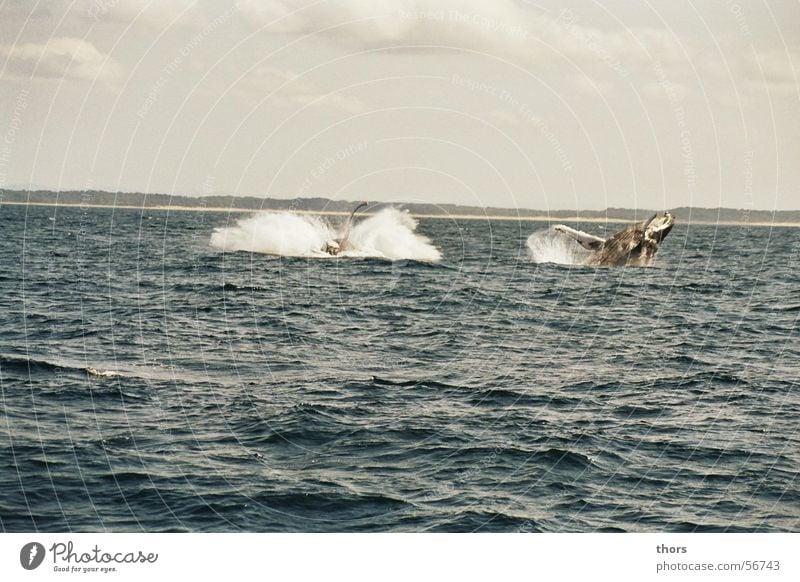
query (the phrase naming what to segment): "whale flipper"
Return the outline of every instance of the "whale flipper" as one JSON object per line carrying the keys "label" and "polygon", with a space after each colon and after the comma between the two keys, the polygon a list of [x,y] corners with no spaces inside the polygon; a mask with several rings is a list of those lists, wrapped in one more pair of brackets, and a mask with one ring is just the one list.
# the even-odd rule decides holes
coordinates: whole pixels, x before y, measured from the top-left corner
{"label": "whale flipper", "polygon": [[354,216],[362,208],[368,206],[367,202],[362,202],[352,211],[345,224],[342,230],[342,232],[338,240],[342,250],[346,250],[349,245],[348,240]]}
{"label": "whale flipper", "polygon": [[563,233],[577,241],[580,245],[589,250],[599,250],[605,242],[605,240],[596,236],[569,227],[565,225],[560,224],[553,227],[555,231]]}
{"label": "whale flipper", "polygon": [[322,250],[330,255],[335,256],[343,251],[350,250],[351,246],[348,239],[355,214],[362,208],[369,205],[365,202],[361,202],[351,213],[344,224],[342,228],[340,236],[334,239],[327,241]]}

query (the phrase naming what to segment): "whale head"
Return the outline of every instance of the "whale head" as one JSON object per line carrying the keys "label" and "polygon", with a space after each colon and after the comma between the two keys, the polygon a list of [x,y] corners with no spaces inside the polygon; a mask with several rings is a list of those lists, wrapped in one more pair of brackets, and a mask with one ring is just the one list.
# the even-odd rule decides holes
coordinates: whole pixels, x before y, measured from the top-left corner
{"label": "whale head", "polygon": [[644,235],[645,241],[659,245],[663,240],[671,231],[675,223],[675,217],[668,211],[661,214],[656,214],[647,221],[644,226]]}

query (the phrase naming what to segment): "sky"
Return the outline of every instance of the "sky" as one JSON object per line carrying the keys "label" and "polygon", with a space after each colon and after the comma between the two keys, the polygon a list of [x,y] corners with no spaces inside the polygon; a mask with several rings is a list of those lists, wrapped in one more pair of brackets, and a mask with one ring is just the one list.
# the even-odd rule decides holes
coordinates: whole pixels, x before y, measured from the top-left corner
{"label": "sky", "polygon": [[214,194],[284,198],[321,196],[336,199],[532,208],[541,210],[627,208],[668,209],[683,206],[800,210],[800,4],[795,0],[605,0],[601,2],[566,0],[299,0],[0,0],[0,188],[94,189],[199,196]]}

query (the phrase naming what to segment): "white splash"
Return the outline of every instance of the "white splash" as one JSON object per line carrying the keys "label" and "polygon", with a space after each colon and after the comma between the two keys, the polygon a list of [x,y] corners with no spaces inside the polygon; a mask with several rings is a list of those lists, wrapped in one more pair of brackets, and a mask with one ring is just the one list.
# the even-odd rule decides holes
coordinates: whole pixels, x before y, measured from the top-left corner
{"label": "white splash", "polygon": [[92,376],[105,377],[116,377],[122,375],[119,373],[114,371],[94,368],[93,367],[89,367],[85,369],[87,373]]}
{"label": "white splash", "polygon": [[[239,220],[235,226],[217,228],[212,235],[210,245],[226,251],[245,251],[277,255],[300,257],[333,258],[323,251],[326,242],[339,237],[339,230],[323,218],[287,212],[263,213]],[[348,239],[352,248],[339,253],[337,257],[376,257],[394,260],[415,260],[433,262],[441,260],[441,254],[428,238],[415,232],[418,222],[406,212],[390,206],[361,221],[356,218]]]}
{"label": "white splash", "polygon": [[570,238],[559,233],[551,228],[535,232],[528,237],[526,244],[529,256],[534,263],[553,263],[567,265],[583,265],[591,253],[582,247]]}
{"label": "white splash", "polygon": [[228,251],[246,251],[287,256],[312,256],[315,251],[322,249],[326,241],[335,237],[335,231],[325,222],[316,216],[300,215],[288,212],[262,213],[238,220],[235,226],[215,229],[210,242],[212,246]]}
{"label": "white splash", "polygon": [[370,256],[377,256],[395,260],[407,259],[431,262],[435,262],[441,260],[441,253],[431,242],[427,237],[416,233],[418,222],[406,211],[401,211],[393,207],[388,207],[355,225],[350,236],[350,241],[354,247]]}

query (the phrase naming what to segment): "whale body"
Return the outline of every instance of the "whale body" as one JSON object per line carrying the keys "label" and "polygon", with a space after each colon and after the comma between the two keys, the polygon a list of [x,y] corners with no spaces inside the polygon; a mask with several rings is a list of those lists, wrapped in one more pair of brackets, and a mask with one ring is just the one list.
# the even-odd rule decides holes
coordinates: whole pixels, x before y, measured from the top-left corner
{"label": "whale body", "polygon": [[652,263],[660,245],[664,239],[671,231],[675,223],[675,218],[669,211],[662,214],[655,214],[647,220],[633,224],[605,239],[560,224],[553,227],[554,230],[573,239],[584,248],[593,251],[586,261],[585,265],[596,266],[648,266]]}

